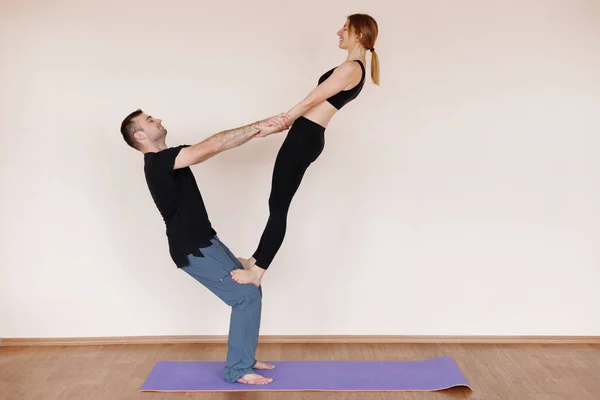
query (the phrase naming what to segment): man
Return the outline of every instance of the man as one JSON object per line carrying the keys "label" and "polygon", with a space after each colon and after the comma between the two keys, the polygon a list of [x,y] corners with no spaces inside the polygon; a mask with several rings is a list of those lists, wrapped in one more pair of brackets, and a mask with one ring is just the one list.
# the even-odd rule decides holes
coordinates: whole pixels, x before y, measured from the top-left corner
{"label": "man", "polygon": [[263,137],[286,129],[286,115],[282,114],[256,123],[215,134],[192,146],[167,147],[165,140],[167,133],[161,120],[146,114],[141,110],[136,110],[125,118],[121,125],[121,132],[126,143],[144,154],[144,168],[146,181],[153,199],[165,222],[170,254],[176,266],[197,280],[232,308],[228,341],[228,350],[225,371],[225,381],[249,384],[268,384],[273,380],[256,374],[253,369],[272,369],[274,366],[255,359],[261,317],[262,289],[254,285],[237,284],[231,277],[231,271],[243,267],[227,247],[220,241],[210,223],[203,200],[190,167],[207,160],[217,154],[245,143],[257,136]]}

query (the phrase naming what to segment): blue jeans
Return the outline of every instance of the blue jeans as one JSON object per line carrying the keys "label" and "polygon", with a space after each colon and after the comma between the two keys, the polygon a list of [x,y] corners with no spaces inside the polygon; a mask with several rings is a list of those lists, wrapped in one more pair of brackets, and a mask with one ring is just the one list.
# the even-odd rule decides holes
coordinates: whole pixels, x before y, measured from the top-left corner
{"label": "blue jeans", "polygon": [[205,257],[188,256],[189,265],[180,268],[202,284],[232,308],[231,313],[228,341],[228,350],[225,371],[225,381],[234,382],[245,374],[255,373],[252,368],[256,362],[255,354],[258,343],[262,303],[262,289],[252,284],[239,284],[232,279],[230,271],[243,268],[231,251],[215,235],[211,240],[211,246],[199,249]]}

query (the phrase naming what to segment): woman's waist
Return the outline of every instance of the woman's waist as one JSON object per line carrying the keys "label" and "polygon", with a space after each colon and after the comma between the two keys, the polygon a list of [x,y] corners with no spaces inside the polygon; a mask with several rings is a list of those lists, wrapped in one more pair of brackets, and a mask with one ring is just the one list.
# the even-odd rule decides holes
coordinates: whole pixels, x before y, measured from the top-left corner
{"label": "woman's waist", "polygon": [[310,110],[303,114],[303,117],[319,125],[325,129],[333,116],[337,112],[336,108],[326,101],[323,102],[311,108]]}

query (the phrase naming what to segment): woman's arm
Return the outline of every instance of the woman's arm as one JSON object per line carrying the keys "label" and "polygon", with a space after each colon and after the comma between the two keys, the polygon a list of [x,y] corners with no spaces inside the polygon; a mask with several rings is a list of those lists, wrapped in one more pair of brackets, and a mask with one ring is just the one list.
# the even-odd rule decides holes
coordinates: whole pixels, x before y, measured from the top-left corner
{"label": "woman's arm", "polygon": [[335,69],[333,73],[323,82],[310,92],[308,96],[303,100],[288,111],[287,115],[292,119],[288,122],[289,126],[294,121],[316,105],[324,101],[328,98],[338,93],[351,83],[353,75],[359,67],[357,63],[351,61],[347,61]]}

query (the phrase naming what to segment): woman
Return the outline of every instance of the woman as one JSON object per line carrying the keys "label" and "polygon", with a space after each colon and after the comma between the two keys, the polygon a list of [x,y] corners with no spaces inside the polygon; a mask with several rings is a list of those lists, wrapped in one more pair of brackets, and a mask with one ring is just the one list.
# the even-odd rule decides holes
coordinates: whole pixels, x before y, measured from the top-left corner
{"label": "woman", "polygon": [[324,147],[324,132],[333,115],[346,104],[357,97],[365,82],[366,51],[370,50],[372,54],[371,77],[375,84],[379,85],[379,63],[374,47],[378,32],[378,25],[371,16],[363,14],[355,14],[348,17],[344,27],[338,32],[340,48],[347,50],[348,56],[345,62],[322,75],[318,82],[318,86],[302,101],[288,111],[288,126],[293,123],[275,161],[269,205],[270,215],[257,249],[250,259],[239,259],[245,269],[232,270],[231,275],[236,282],[244,284],[250,283],[260,286],[263,274],[268,268],[280,247],[285,236],[287,215],[292,200],[309,165],[317,159]]}

